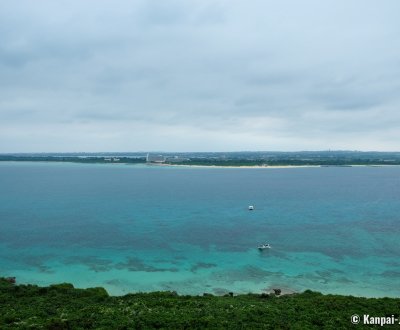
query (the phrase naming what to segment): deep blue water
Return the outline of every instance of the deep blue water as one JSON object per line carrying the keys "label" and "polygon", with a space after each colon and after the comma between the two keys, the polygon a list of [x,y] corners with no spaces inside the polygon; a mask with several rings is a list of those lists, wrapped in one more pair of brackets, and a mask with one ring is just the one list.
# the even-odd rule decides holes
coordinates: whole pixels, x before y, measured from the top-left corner
{"label": "deep blue water", "polygon": [[[202,168],[116,165],[88,165],[60,163],[24,163],[0,162],[0,276],[16,276],[18,282],[44,284],[70,282],[79,287],[104,286],[111,294],[122,294],[133,291],[174,290],[183,293],[261,292],[276,287],[299,291],[310,289],[324,292],[370,296],[400,296],[400,167],[347,167],[264,169]],[[255,247],[262,242],[270,242],[272,249],[261,252]],[[254,211],[246,210],[249,204],[256,206]]]}

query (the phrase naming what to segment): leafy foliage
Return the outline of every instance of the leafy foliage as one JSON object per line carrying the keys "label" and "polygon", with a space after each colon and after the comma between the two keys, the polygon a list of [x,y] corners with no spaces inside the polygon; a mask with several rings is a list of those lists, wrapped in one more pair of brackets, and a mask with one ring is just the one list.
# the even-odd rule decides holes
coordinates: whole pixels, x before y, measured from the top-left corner
{"label": "leafy foliage", "polygon": [[123,296],[109,296],[104,288],[77,289],[66,283],[44,287],[33,285],[15,285],[4,279],[0,279],[0,329],[202,329],[206,328],[219,329],[342,329],[351,328],[350,318],[352,314],[368,314],[380,316],[391,315],[400,312],[400,299],[388,298],[362,298],[349,296],[325,295],[307,290],[303,293],[278,297],[266,294],[252,294],[233,296],[215,296],[208,294],[201,296],[180,296],[173,292],[136,293]]}

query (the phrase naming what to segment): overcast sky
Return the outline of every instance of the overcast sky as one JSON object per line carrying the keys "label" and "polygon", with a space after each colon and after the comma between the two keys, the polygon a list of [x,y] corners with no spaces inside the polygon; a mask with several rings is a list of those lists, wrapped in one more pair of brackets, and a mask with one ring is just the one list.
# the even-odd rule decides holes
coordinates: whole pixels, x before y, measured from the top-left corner
{"label": "overcast sky", "polygon": [[301,0],[250,0],[246,1],[222,0],[122,0],[14,1],[0,0],[0,152],[105,151],[161,151],[323,150],[332,149],[400,151],[400,1],[396,0]]}

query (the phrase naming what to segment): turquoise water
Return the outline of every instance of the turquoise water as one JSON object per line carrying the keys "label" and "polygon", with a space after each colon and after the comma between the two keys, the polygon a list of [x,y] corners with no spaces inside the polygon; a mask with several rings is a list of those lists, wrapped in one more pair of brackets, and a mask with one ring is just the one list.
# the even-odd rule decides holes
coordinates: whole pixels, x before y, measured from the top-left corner
{"label": "turquoise water", "polygon": [[[58,163],[0,163],[0,276],[17,276],[17,282],[44,285],[68,281],[78,287],[104,286],[111,294],[123,294],[135,291],[174,290],[182,294],[263,292],[275,287],[296,291],[310,289],[328,293],[350,294],[364,296],[400,296],[400,167],[346,167],[267,169],[203,168],[115,165],[91,165]],[[273,249],[260,252],[256,246],[268,241]],[[246,210],[249,204],[256,206],[254,211]]]}

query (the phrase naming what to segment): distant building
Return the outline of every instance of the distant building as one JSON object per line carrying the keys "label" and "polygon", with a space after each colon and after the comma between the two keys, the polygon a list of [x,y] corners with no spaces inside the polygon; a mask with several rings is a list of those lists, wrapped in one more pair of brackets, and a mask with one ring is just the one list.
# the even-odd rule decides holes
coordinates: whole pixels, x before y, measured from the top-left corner
{"label": "distant building", "polygon": [[148,163],[164,163],[166,161],[166,157],[162,155],[155,155],[147,154],[146,161]]}

